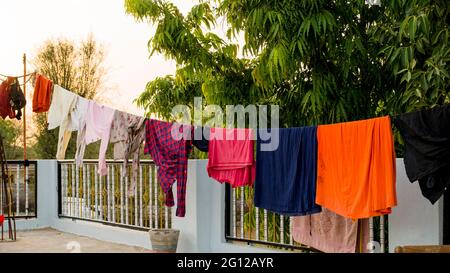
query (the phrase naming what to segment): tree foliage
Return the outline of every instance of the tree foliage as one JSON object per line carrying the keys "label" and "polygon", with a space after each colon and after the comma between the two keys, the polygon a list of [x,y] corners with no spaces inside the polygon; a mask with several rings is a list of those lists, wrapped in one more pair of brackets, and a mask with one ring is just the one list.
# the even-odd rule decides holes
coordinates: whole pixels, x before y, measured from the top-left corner
{"label": "tree foliage", "polygon": [[21,135],[21,124],[12,120],[8,120],[0,119],[0,133],[3,139],[3,144],[5,152],[6,159],[11,160],[20,159],[22,155],[23,149],[21,146],[21,141],[19,136]]}
{"label": "tree foliage", "polygon": [[[80,41],[78,44],[73,41],[62,38],[51,40],[44,42],[33,59],[33,63],[37,70],[58,85],[79,95],[88,99],[94,98],[102,85],[104,78],[106,72],[103,65],[104,59],[104,48],[90,35],[86,40]],[[34,150],[37,157],[44,159],[54,158],[56,154],[58,134],[59,129],[51,130],[47,130],[47,118],[45,113],[32,115],[36,128]],[[76,150],[76,134],[72,134],[69,146],[66,153],[66,157],[73,158]],[[97,158],[96,151],[98,151],[98,145],[89,145],[86,149],[86,158]]]}
{"label": "tree foliage", "polygon": [[[404,112],[449,102],[449,76],[448,65],[450,56],[449,35],[449,1],[399,0],[382,1],[382,6],[368,6],[361,0],[338,1],[320,0],[233,0],[201,1],[185,16],[172,3],[158,0],[125,0],[125,10],[138,20],[151,22],[156,25],[156,31],[149,41],[149,49],[152,54],[157,52],[177,61],[176,75],[159,78],[149,83],[137,102],[149,112],[168,118],[172,107],[179,103],[192,105],[193,97],[201,94],[209,104],[276,104],[280,106],[281,122],[282,126],[294,126],[338,122]],[[227,39],[220,38],[212,30],[219,18],[225,18],[227,22]],[[233,42],[241,33],[245,39],[242,49],[245,54],[242,58],[238,57],[239,44]]]}

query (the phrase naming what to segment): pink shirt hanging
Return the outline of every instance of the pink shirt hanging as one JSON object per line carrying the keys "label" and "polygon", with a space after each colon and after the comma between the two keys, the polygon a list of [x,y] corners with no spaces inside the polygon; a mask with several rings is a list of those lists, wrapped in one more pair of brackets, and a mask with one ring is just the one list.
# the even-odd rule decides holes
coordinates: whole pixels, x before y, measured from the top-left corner
{"label": "pink shirt hanging", "polygon": [[253,187],[256,171],[256,164],[254,158],[254,145],[253,130],[249,129],[235,129],[211,128],[210,133],[209,152],[207,169],[208,175],[221,183],[228,183],[234,188],[248,185]]}
{"label": "pink shirt hanging", "polygon": [[96,141],[101,140],[99,155],[99,166],[98,173],[101,175],[107,175],[106,158],[106,153],[110,137],[111,127],[115,112],[115,110],[108,107],[99,105],[93,101],[89,101],[86,116],[77,140],[77,147],[76,160],[77,166],[81,165],[84,156],[85,146]]}

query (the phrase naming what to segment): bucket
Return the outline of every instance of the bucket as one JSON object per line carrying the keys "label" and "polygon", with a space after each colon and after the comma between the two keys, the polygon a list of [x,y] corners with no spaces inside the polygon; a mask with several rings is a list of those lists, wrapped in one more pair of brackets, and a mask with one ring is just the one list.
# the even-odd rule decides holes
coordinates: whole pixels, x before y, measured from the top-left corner
{"label": "bucket", "polygon": [[177,248],[178,239],[180,231],[179,230],[171,229],[151,229],[149,232],[150,240],[152,245],[152,249],[157,252],[168,253],[175,253]]}

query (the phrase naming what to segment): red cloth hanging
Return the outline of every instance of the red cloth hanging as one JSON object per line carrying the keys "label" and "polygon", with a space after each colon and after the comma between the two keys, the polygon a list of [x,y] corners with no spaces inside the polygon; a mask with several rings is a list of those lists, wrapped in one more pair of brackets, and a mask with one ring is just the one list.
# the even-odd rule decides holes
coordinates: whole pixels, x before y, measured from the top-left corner
{"label": "red cloth hanging", "polygon": [[12,108],[10,101],[10,87],[9,89],[11,79],[9,77],[8,79],[1,83],[0,86],[0,116],[4,119],[7,117],[11,118],[9,119],[14,119],[15,117],[15,113]]}

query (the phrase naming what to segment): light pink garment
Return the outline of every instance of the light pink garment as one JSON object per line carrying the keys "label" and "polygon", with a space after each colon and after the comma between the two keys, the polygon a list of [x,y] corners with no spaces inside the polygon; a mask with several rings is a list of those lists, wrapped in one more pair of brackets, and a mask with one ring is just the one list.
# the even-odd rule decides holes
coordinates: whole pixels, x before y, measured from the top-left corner
{"label": "light pink garment", "polygon": [[236,129],[210,128],[210,135],[209,150],[208,159],[208,163],[207,167],[208,175],[221,183],[229,183],[233,187],[239,187],[248,185],[252,186],[255,180],[256,168],[256,164],[254,160],[254,146],[253,131],[250,129]]}
{"label": "light pink garment", "polygon": [[[322,207],[322,212],[315,214],[305,216],[293,217],[291,232],[293,239],[297,242],[327,253],[355,253],[357,249],[359,253],[358,234],[358,222],[344,217]],[[364,253],[368,242],[368,219],[362,219],[362,247]]]}
{"label": "light pink garment", "polygon": [[76,162],[78,167],[81,165],[84,156],[85,146],[101,139],[99,154],[99,164],[98,173],[101,175],[107,175],[106,158],[106,153],[110,137],[111,127],[115,112],[115,110],[108,107],[99,105],[93,101],[89,101],[87,111],[77,142]]}

